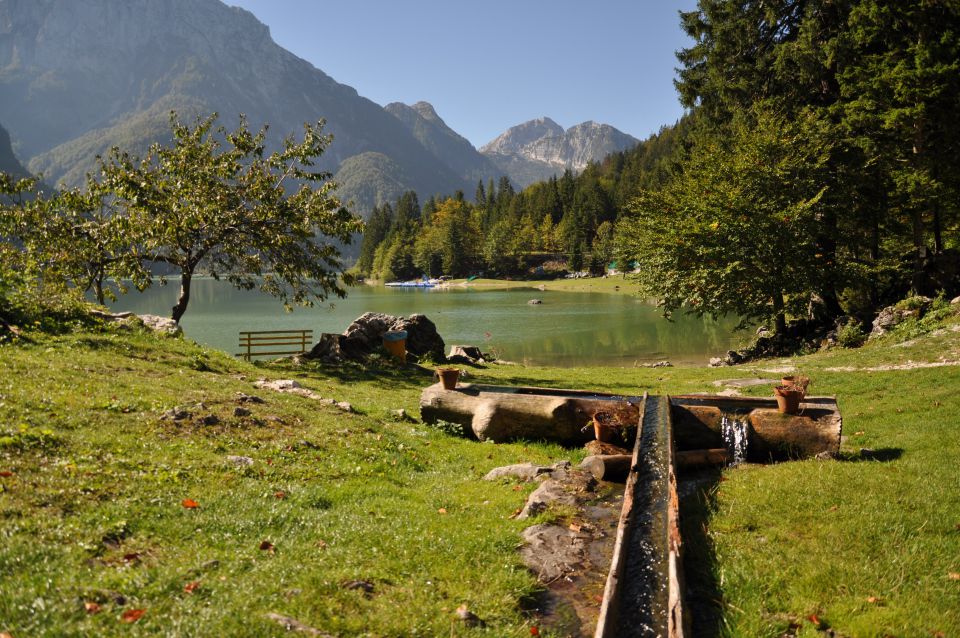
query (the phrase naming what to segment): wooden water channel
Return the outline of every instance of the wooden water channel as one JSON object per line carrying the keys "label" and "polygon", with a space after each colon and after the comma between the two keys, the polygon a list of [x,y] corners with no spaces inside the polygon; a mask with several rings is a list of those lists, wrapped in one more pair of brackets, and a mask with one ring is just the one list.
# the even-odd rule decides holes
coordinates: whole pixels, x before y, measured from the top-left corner
{"label": "wooden water channel", "polygon": [[679,638],[690,635],[689,616],[684,607],[682,553],[677,486],[677,459],[765,462],[802,458],[839,451],[842,421],[835,398],[807,398],[796,416],[777,413],[775,400],[707,395],[629,397],[580,391],[464,384],[455,390],[445,390],[438,384],[425,389],[421,397],[421,413],[425,421],[447,420],[466,426],[479,440],[546,439],[577,445],[593,437],[581,428],[598,411],[613,412],[622,422],[636,423],[630,467],[611,561],[594,636],[598,638],[639,637]]}

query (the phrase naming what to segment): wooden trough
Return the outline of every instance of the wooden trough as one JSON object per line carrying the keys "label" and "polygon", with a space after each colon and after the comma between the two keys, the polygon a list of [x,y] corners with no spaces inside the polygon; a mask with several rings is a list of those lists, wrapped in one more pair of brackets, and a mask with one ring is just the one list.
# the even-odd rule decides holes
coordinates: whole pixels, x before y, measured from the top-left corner
{"label": "wooden trough", "polygon": [[596,457],[585,468],[602,478],[626,475],[625,494],[612,557],[594,638],[627,637],[681,638],[690,635],[688,614],[684,614],[679,506],[676,484],[677,467],[740,461],[761,462],[838,453],[843,422],[835,398],[807,398],[796,416],[777,413],[775,400],[707,395],[665,396],[624,396],[568,390],[463,384],[455,390],[445,390],[438,384],[424,390],[421,397],[421,416],[426,422],[447,421],[463,424],[480,440],[504,441],[514,439],[551,440],[578,445],[593,438],[592,430],[583,428],[597,411],[612,413],[619,424],[635,427],[630,460],[612,456]]}

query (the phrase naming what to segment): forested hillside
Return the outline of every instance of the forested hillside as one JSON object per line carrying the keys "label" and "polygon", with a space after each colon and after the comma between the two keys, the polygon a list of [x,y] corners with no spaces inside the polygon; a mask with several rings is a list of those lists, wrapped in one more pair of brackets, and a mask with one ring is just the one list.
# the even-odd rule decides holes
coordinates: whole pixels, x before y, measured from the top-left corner
{"label": "forested hillside", "polygon": [[671,158],[691,127],[685,119],[675,126],[667,127],[633,149],[609,155],[603,162],[589,164],[577,177],[569,169],[562,175],[517,191],[508,178],[478,182],[472,197],[460,192],[449,198],[431,198],[421,205],[414,193],[407,193],[395,204],[376,207],[368,222],[357,267],[361,274],[383,279],[410,278],[424,274],[462,276],[484,272],[491,275],[524,276],[547,262],[549,267],[603,271],[613,259],[613,228],[625,207],[641,188],[659,187],[669,175]]}

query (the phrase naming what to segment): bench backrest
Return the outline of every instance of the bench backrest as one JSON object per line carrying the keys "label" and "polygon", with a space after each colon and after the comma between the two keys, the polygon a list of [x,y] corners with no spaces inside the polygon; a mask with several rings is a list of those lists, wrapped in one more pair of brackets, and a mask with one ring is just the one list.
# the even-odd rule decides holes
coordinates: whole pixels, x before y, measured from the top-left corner
{"label": "bench backrest", "polygon": [[[239,346],[241,350],[236,356],[249,360],[253,357],[262,356],[300,354],[308,350],[312,341],[312,330],[279,330],[275,331],[239,331]],[[261,351],[266,347],[269,351]],[[276,349],[285,347],[287,349]]]}

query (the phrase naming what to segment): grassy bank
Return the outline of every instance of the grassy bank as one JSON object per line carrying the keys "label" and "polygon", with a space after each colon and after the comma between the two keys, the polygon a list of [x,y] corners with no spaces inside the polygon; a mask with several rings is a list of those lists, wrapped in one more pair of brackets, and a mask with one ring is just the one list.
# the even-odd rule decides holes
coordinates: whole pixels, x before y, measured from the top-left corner
{"label": "grassy bank", "polygon": [[[577,460],[582,453],[542,444],[483,445],[392,416],[398,407],[415,416],[419,393],[431,377],[384,365],[380,370],[256,366],[180,341],[135,332],[33,335],[34,343],[0,346],[0,629],[14,636],[114,635],[259,636],[287,634],[267,613],[287,615],[332,635],[425,636],[470,635],[529,636],[531,623],[522,606],[538,586],[517,559],[518,534],[528,523],[509,518],[533,487],[485,483],[479,478],[492,467],[523,461]],[[775,378],[779,369],[798,366],[813,379],[816,394],[837,394],[844,417],[843,459],[731,468],[687,498],[685,528],[692,588],[704,632],[733,636],[818,635],[829,627],[840,636],[960,636],[960,396],[960,366],[885,369],[909,361],[927,364],[960,359],[960,333],[949,329],[897,346],[895,337],[866,348],[731,368],[563,369],[494,366],[474,372],[474,380],[591,389],[621,393],[718,391],[715,381],[757,375]],[[317,394],[353,404],[354,414],[306,397],[254,389],[254,379],[294,377]],[[468,628],[454,618],[463,603],[487,623],[485,628]],[[161,417],[175,406],[185,406],[193,417],[177,421]],[[260,396],[266,403],[238,403],[237,392]],[[250,416],[234,416],[237,406],[251,410]],[[766,395],[767,386],[744,391]],[[211,414],[220,422],[201,424]]]}
{"label": "grassy bank", "polygon": [[[513,280],[482,278],[475,279],[469,282],[465,279],[457,279],[448,281],[445,285],[456,287],[468,287],[484,289],[509,288],[517,288],[536,289],[575,292],[590,292],[624,294],[635,294],[639,288],[630,280],[621,275],[604,277],[593,277],[574,279],[536,280]],[[368,285],[384,285],[381,281],[367,280]]]}

